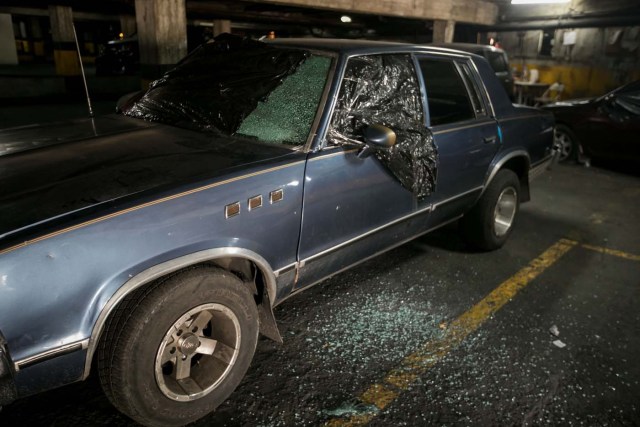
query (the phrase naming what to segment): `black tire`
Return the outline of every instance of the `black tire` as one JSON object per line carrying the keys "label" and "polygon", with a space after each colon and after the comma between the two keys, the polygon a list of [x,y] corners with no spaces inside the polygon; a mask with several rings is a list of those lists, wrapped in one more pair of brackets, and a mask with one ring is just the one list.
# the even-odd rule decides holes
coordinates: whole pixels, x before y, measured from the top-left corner
{"label": "black tire", "polygon": [[[254,355],[258,333],[258,314],[255,301],[249,288],[236,276],[220,268],[205,266],[190,269],[168,277],[129,297],[118,306],[117,311],[108,324],[98,349],[98,365],[100,380],[106,395],[116,408],[141,424],[157,426],[177,426],[192,422],[210,413],[232,393],[244,376]],[[178,379],[180,363],[190,367],[188,377]],[[198,397],[197,387],[188,392],[181,388],[186,380],[189,385],[196,383],[203,395]],[[213,354],[199,354],[202,348],[207,348],[207,341]],[[168,356],[176,353],[174,361],[158,362]],[[193,400],[178,401],[182,392],[184,398]],[[197,319],[202,326],[199,330],[195,325]]]}
{"label": "black tire", "polygon": [[[498,249],[504,245],[511,233],[515,224],[519,210],[520,192],[520,183],[518,177],[513,171],[505,169],[499,171],[476,204],[462,219],[461,224],[463,233],[468,243],[479,249],[488,251]],[[498,200],[501,200],[501,207],[497,210]],[[507,217],[511,220],[506,221]]]}
{"label": "black tire", "polygon": [[574,132],[567,126],[562,124],[557,124],[554,129],[554,145],[559,152],[558,162],[577,162],[579,157],[580,146],[578,139]]}

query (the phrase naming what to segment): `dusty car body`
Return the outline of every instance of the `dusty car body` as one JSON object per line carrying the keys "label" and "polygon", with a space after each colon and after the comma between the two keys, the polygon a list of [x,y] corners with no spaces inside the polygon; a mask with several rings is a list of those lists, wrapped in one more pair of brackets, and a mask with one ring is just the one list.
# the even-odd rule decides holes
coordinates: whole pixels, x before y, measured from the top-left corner
{"label": "dusty car body", "polygon": [[623,86],[601,97],[563,101],[547,105],[544,109],[553,113],[557,123],[555,134],[556,144],[559,148],[560,160],[583,160],[589,158],[600,158],[634,162],[640,164],[640,146],[637,142],[637,136],[640,132],[640,82],[636,81]]}
{"label": "dusty car body", "polygon": [[[460,218],[471,242],[486,250],[502,246],[512,230],[520,202],[529,200],[529,181],[551,161],[553,118],[549,113],[512,105],[488,63],[479,56],[442,49],[391,43],[293,39],[249,46],[267,59],[273,72],[260,78],[261,85],[275,75],[272,91],[240,115],[229,116],[223,110],[202,119],[221,128],[241,117],[228,134],[189,128],[175,115],[194,114],[196,106],[182,104],[172,112],[172,125],[157,122],[156,109],[165,93],[170,98],[186,88],[172,89],[170,78],[155,86],[128,111],[133,117],[114,115],[88,120],[0,131],[0,375],[0,404],[86,378],[95,362],[106,394],[121,411],[147,425],[180,425],[202,417],[226,399],[241,380],[253,356],[258,332],[280,341],[272,307],[308,287],[371,257]],[[269,102],[278,102],[276,110],[316,97],[269,123]],[[244,49],[221,39],[222,51],[230,50],[235,65]],[[314,112],[284,137],[281,131],[310,109]],[[220,96],[234,90],[250,99],[255,92],[224,84]],[[124,390],[145,390],[130,395]]]}

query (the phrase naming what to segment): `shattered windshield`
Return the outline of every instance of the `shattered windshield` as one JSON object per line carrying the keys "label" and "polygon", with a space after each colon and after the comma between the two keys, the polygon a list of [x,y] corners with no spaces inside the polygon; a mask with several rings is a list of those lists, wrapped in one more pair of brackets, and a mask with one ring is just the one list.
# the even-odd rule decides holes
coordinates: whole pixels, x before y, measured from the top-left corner
{"label": "shattered windshield", "polygon": [[202,45],[161,78],[153,82],[145,95],[134,103],[123,108],[124,115],[149,121],[228,135],[234,135],[275,144],[302,145],[306,142],[318,109],[331,65],[332,58],[303,50],[278,47],[260,42],[229,35],[216,37],[215,42]]}

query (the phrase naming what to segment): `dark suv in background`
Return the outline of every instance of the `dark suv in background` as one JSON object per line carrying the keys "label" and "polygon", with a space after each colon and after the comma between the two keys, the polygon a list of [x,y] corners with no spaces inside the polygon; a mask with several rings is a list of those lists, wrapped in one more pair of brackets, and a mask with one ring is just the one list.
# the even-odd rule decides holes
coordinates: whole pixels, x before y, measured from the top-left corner
{"label": "dark suv in background", "polygon": [[507,54],[504,50],[490,45],[484,45],[468,43],[432,43],[431,46],[453,49],[467,52],[479,55],[485,57],[512,100],[514,99],[514,79],[510,67]]}

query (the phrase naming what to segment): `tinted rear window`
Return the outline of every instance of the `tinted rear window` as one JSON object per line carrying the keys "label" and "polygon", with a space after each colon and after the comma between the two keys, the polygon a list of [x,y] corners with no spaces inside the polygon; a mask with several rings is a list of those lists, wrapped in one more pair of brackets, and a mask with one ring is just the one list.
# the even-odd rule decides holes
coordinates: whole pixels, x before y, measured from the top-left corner
{"label": "tinted rear window", "polygon": [[485,55],[490,64],[490,65],[495,72],[508,72],[509,68],[504,54],[499,52],[486,52]]}
{"label": "tinted rear window", "polygon": [[455,65],[452,60],[428,59],[419,59],[420,66],[426,87],[431,125],[433,126],[457,122],[475,118],[474,109],[464,82]]}

